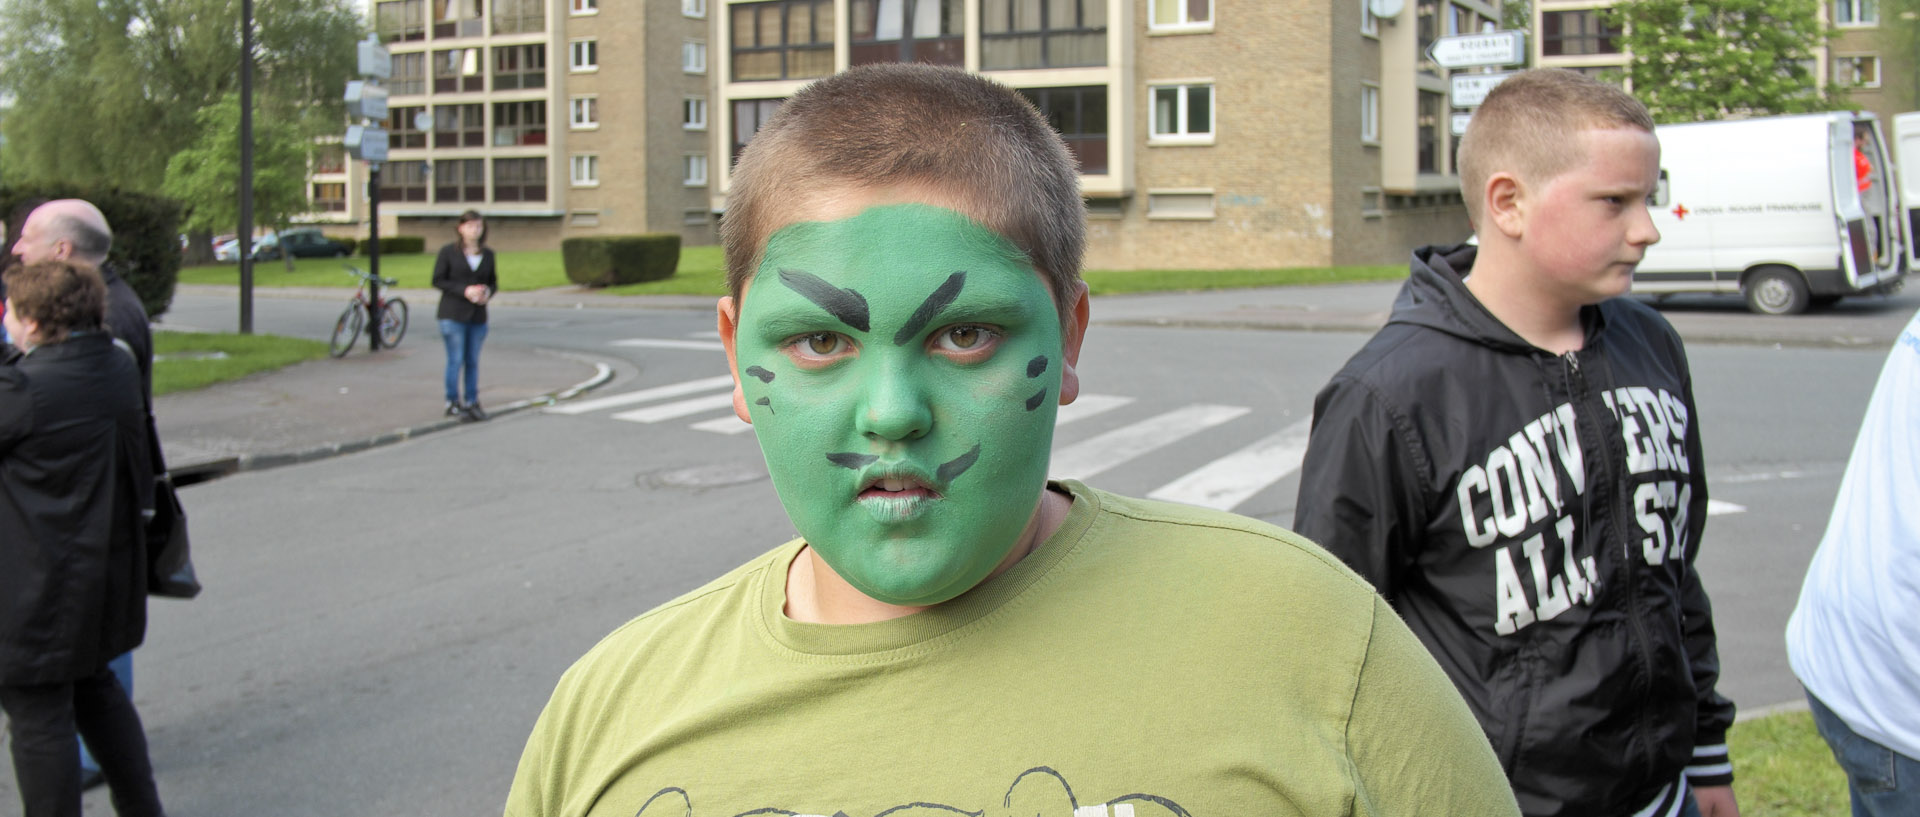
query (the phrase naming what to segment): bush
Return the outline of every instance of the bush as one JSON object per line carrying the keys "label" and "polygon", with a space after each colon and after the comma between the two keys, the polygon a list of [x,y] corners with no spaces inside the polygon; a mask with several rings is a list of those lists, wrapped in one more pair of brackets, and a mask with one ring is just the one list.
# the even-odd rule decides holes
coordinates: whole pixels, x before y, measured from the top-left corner
{"label": "bush", "polygon": [[[50,184],[30,187],[0,187],[0,218],[5,218],[18,205],[33,199],[48,200],[70,198],[86,199],[100,209],[114,235],[108,262],[128,283],[139,296],[150,318],[157,318],[168,310],[176,285],[181,259],[179,237],[183,208],[178,202],[167,198],[113,188],[97,189],[68,184]],[[9,225],[10,232],[17,233],[18,225]]]}
{"label": "bush", "polygon": [[357,238],[345,236],[325,236],[330,240],[344,245],[346,254],[352,255],[358,246],[359,242]]}
{"label": "bush", "polygon": [[568,279],[579,285],[595,288],[666,279],[673,276],[679,262],[680,235],[671,233],[653,233],[637,235],[568,238],[561,242],[562,260]]}
{"label": "bush", "polygon": [[[425,248],[425,237],[398,235],[396,236],[382,236],[378,239],[379,251],[381,255],[408,254],[416,254],[423,253]],[[363,255],[368,254],[372,246],[372,242],[357,242],[357,249]]]}

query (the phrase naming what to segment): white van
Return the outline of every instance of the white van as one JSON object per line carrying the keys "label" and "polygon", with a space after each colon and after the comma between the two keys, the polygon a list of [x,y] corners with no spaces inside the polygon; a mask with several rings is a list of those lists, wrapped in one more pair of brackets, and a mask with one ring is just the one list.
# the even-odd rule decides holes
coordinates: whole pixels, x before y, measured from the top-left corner
{"label": "white van", "polygon": [[[1741,293],[1752,311],[1767,314],[1792,314],[1851,295],[1893,292],[1916,263],[1912,233],[1918,225],[1900,202],[1920,203],[1920,113],[1896,116],[1896,131],[1905,132],[1906,190],[1894,191],[1888,151],[1872,113],[1831,112],[1826,113],[1659,126],[1662,175],[1652,216],[1662,240],[1648,249],[1634,276],[1634,291],[1654,295],[1697,292]],[[1863,136],[1861,151],[1871,165],[1863,190],[1856,176],[1855,134]]]}

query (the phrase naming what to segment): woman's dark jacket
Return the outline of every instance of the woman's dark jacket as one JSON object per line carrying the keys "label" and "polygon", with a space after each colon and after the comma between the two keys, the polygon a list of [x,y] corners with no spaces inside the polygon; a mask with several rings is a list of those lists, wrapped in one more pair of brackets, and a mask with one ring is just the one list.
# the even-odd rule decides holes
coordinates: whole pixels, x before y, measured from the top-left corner
{"label": "woman's dark jacket", "polygon": [[0,368],[0,684],[19,685],[67,682],[99,671],[109,660],[140,645],[145,632],[147,580],[143,509],[151,506],[153,478],[138,367],[130,354],[115,345],[107,333],[98,331],[74,335],[65,342],[43,345],[24,355],[10,349]]}
{"label": "woman's dark jacket", "polygon": [[490,293],[498,290],[495,269],[495,253],[489,248],[481,248],[482,259],[477,269],[470,266],[459,241],[443,245],[436,258],[432,275],[432,285],[442,292],[436,315],[437,319],[448,319],[473,324],[487,323],[487,309],[485,305],[475,304],[465,298],[464,291],[470,285],[479,284],[487,286]]}

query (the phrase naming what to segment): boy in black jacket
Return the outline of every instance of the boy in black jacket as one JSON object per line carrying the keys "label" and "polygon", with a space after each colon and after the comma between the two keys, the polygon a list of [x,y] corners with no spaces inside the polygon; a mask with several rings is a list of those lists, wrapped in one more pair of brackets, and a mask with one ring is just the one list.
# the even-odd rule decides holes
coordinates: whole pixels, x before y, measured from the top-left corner
{"label": "boy in black jacket", "polygon": [[1622,297],[1646,248],[1660,239],[1647,210],[1659,172],[1659,146],[1646,108],[1619,89],[1567,71],[1539,70],[1508,78],[1476,112],[1459,148],[1463,192],[1480,244],[1416,250],[1411,275],[1383,329],[1318,394],[1294,526],[1370,579],[1447,670],[1481,721],[1529,817],[1573,815],[1738,815],[1723,741],[1735,710],[1714,688],[1719,668],[1709,603],[1693,566],[1708,499],[1687,359],[1676,332],[1650,308]]}

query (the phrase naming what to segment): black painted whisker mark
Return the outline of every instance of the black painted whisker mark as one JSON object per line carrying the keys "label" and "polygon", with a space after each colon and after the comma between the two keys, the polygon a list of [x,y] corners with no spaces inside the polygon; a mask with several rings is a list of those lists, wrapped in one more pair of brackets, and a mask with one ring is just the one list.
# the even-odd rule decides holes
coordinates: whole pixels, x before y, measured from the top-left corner
{"label": "black painted whisker mark", "polygon": [[826,453],[826,458],[835,465],[850,469],[859,469],[871,464],[879,459],[876,455],[847,452]]}
{"label": "black painted whisker mark", "polygon": [[963,288],[966,275],[964,271],[956,271],[932,293],[925,300],[896,334],[893,341],[896,345],[905,345],[913,340],[947,305],[951,304]]}
{"label": "black painted whisker mark", "polygon": [[963,474],[977,462],[981,451],[981,446],[977,443],[970,451],[938,467],[936,472],[938,480],[943,483],[949,483]]}
{"label": "black painted whisker mark", "polygon": [[744,370],[744,373],[760,380],[764,383],[770,383],[776,378],[774,373],[760,366],[750,366]]}
{"label": "black painted whisker mark", "polygon": [[781,269],[778,276],[789,288],[806,298],[848,326],[862,332],[868,332],[870,328],[868,303],[856,290],[839,288],[818,277],[799,270]]}
{"label": "black painted whisker mark", "polygon": [[1043,389],[1026,400],[1026,408],[1029,412],[1035,410],[1043,404],[1048,395],[1048,389]]}
{"label": "black painted whisker mark", "polygon": [[1046,356],[1042,355],[1034,358],[1028,363],[1027,370],[1027,376],[1030,378],[1036,377],[1045,372],[1049,362]]}

